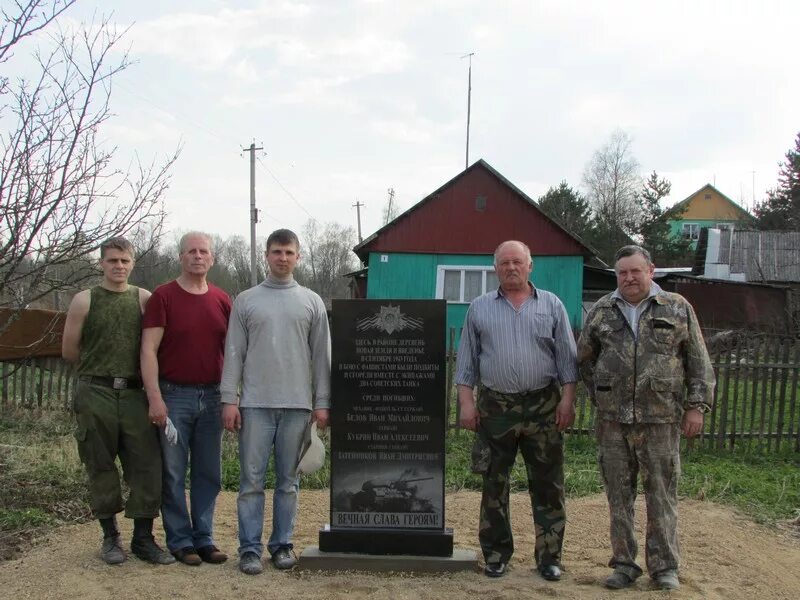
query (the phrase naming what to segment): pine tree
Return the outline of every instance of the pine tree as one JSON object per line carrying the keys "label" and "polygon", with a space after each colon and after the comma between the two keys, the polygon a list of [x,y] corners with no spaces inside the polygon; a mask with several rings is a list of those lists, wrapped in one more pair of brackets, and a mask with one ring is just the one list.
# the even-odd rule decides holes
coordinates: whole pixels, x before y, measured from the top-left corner
{"label": "pine tree", "polygon": [[538,201],[538,205],[543,212],[555,220],[566,230],[582,239],[587,241],[594,227],[592,212],[588,202],[581,194],[569,186],[566,181],[562,181],[558,187],[551,187]]}
{"label": "pine tree", "polygon": [[[672,235],[670,225],[664,214],[665,212],[660,205],[661,200],[671,193],[671,183],[664,178],[659,178],[655,169],[645,181],[639,195],[642,201],[642,220],[638,230],[643,246],[650,251],[654,263],[660,266],[675,266],[690,261],[690,249],[691,243],[681,237]],[[680,217],[673,211],[671,218]]]}
{"label": "pine tree", "polygon": [[777,187],[767,192],[767,198],[756,206],[754,210],[759,228],[763,230],[789,230],[800,231],[800,133],[797,133],[794,149],[790,149],[785,155],[785,160],[781,165]]}

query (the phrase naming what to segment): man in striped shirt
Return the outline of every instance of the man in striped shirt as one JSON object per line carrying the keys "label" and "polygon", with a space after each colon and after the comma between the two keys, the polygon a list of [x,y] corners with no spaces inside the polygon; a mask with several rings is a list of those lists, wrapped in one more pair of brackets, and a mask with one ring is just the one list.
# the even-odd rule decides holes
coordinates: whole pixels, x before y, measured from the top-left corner
{"label": "man in striped shirt", "polygon": [[[535,288],[529,281],[533,266],[529,248],[520,241],[505,241],[495,250],[494,261],[500,288],[474,299],[467,313],[459,347],[456,380],[459,398],[461,426],[477,432],[473,456],[473,470],[483,474],[483,490],[480,513],[479,538],[486,565],[484,571],[489,578],[503,576],[514,550],[509,511],[509,488],[510,474],[518,449],[524,458],[536,532],[535,557],[539,573],[547,580],[556,581],[561,577],[560,564],[566,518],[563,481],[563,431],[573,423],[577,372],[575,341],[563,303],[552,293]],[[480,387],[476,406],[473,391],[476,385]]]}

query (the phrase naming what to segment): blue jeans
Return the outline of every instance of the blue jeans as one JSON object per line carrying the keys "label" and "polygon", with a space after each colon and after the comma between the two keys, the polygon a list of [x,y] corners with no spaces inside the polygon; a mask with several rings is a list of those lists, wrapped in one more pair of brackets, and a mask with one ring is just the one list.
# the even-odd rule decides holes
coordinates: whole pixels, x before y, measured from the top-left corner
{"label": "blue jeans", "polygon": [[247,552],[254,552],[260,557],[263,552],[262,535],[263,529],[265,496],[264,491],[266,471],[273,445],[275,454],[276,483],[273,497],[272,532],[267,545],[270,555],[281,548],[293,548],[291,541],[296,515],[299,481],[296,471],[304,430],[310,418],[310,410],[298,409],[241,408],[242,426],[239,433],[240,479],[240,489],[237,501],[240,545],[239,556]]}
{"label": "blue jeans", "polygon": [[[222,430],[220,394],[218,385],[180,385],[162,380],[160,384],[161,393],[167,407],[169,417],[178,431],[179,437],[177,444],[173,446],[166,441],[163,428],[159,428],[161,440],[163,472],[162,499],[162,516],[168,550],[173,552],[186,547],[198,548],[212,544],[213,517],[216,499],[221,487],[221,448]],[[190,465],[190,495],[191,515],[187,506],[185,488],[187,465]]]}

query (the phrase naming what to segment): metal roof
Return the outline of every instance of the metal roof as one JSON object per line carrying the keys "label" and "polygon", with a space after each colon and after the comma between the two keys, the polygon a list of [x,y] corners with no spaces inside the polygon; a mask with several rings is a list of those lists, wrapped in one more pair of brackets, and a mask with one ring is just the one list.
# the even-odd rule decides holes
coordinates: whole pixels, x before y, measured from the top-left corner
{"label": "metal roof", "polygon": [[720,236],[720,244],[719,263],[730,264],[730,273],[744,273],[747,281],[756,282],[800,282],[800,231],[777,231],[723,230]]}

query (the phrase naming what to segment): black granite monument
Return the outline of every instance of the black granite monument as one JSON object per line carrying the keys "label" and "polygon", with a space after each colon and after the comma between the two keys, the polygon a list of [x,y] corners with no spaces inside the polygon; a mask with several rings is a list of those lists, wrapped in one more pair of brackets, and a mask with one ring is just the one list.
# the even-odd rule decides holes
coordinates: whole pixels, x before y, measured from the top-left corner
{"label": "black granite monument", "polygon": [[446,426],[445,327],[446,302],[442,300],[334,300],[332,328],[331,501],[330,524],[319,532],[319,549],[324,552],[352,552],[381,555],[451,556],[453,552],[452,530],[445,528],[444,492],[445,430]]}

